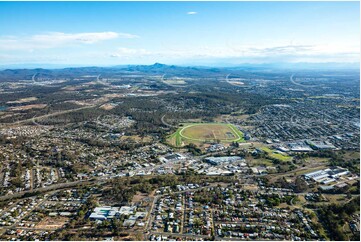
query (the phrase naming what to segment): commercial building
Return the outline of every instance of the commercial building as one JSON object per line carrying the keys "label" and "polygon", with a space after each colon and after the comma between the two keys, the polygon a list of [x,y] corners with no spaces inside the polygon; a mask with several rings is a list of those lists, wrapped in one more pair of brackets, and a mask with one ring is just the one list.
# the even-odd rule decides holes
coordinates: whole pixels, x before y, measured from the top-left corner
{"label": "commercial building", "polygon": [[[136,208],[135,206],[131,207],[129,206],[115,207],[107,206],[103,206],[101,207],[96,207],[89,217],[90,220],[101,220],[111,219],[118,216],[123,215],[129,216],[130,215],[135,213]],[[139,213],[138,216],[139,217],[146,215],[146,213]]]}
{"label": "commercial building", "polygon": [[304,177],[308,180],[313,180],[313,181],[325,184],[328,184],[337,180],[338,178],[349,174],[350,172],[346,169],[339,167],[331,167],[333,168],[329,168],[322,170],[320,170],[313,172],[305,174]]}
{"label": "commercial building", "polygon": [[294,143],[289,143],[288,146],[291,151],[296,152],[308,152],[313,150],[312,148],[303,142],[292,142]]}
{"label": "commercial building", "polygon": [[332,149],[336,149],[336,147],[332,144],[328,142],[324,141],[307,140],[306,143],[310,145],[311,147],[319,150]]}
{"label": "commercial building", "polygon": [[104,206],[102,207],[96,207],[89,217],[90,220],[104,220],[114,218],[114,216],[119,215],[119,207]]}
{"label": "commercial building", "polygon": [[239,161],[243,161],[244,159],[242,157],[236,156],[225,156],[221,157],[209,157],[205,158],[205,161],[210,164],[213,165],[218,165],[223,163],[227,163]]}

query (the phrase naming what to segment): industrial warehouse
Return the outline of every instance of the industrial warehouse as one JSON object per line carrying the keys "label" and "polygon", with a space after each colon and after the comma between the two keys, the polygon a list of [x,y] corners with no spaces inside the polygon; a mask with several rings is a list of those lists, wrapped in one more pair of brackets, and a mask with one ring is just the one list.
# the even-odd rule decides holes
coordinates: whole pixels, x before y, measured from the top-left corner
{"label": "industrial warehouse", "polygon": [[343,176],[348,175],[350,172],[346,169],[338,167],[331,167],[333,168],[328,168],[326,169],[313,172],[305,174],[304,176],[306,180],[312,180],[316,182],[324,184],[328,184],[334,182],[339,178]]}

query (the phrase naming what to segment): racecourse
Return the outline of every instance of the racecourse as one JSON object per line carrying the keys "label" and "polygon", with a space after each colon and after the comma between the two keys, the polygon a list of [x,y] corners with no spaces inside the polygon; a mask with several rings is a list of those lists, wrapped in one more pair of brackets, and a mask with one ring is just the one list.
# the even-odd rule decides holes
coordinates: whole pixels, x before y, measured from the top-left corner
{"label": "racecourse", "polygon": [[243,133],[237,128],[233,124],[219,123],[187,123],[182,125],[178,130],[169,137],[170,143],[176,146],[181,146],[185,143],[189,143],[194,142],[198,143],[215,142],[225,143],[238,142],[244,142]]}

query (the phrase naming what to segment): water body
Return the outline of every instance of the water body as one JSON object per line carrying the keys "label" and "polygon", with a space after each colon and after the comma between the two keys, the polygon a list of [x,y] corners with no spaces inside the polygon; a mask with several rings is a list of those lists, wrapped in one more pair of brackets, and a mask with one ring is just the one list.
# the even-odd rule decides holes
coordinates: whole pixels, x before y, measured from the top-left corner
{"label": "water body", "polygon": [[0,106],[0,111],[3,111],[7,109],[7,107],[5,106]]}

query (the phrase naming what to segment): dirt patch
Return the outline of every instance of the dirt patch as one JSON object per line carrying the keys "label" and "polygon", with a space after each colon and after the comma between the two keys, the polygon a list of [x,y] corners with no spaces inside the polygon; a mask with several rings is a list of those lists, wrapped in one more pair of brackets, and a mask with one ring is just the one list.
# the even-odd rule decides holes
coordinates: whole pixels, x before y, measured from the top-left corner
{"label": "dirt patch", "polygon": [[9,101],[6,103],[11,104],[18,104],[25,103],[33,101],[35,101],[39,98],[35,97],[27,97],[29,98],[25,98],[19,99],[15,101]]}
{"label": "dirt patch", "polygon": [[110,94],[105,94],[104,97],[107,98],[112,98],[123,97],[126,95],[119,93],[114,93]]}
{"label": "dirt patch", "polygon": [[229,84],[237,86],[243,86],[244,84],[244,82],[238,81],[228,81]]}
{"label": "dirt patch", "polygon": [[116,105],[110,104],[103,104],[105,105],[101,105],[100,108],[102,108],[104,110],[110,110],[114,108],[115,106],[116,108]]}
{"label": "dirt patch", "polygon": [[33,109],[42,109],[46,107],[48,105],[44,104],[34,104],[30,105],[27,105],[15,107],[10,107],[9,110],[14,111],[21,111]]}
{"label": "dirt patch", "polygon": [[35,226],[36,229],[58,229],[64,226],[69,220],[69,218],[58,216],[60,217],[46,217]]}
{"label": "dirt patch", "polygon": [[82,87],[74,86],[68,86],[61,89],[63,90],[70,91],[74,91],[79,89]]}
{"label": "dirt patch", "polygon": [[145,193],[143,193],[137,192],[137,194],[133,196],[132,202],[135,203],[141,202],[144,198],[150,197],[151,196]]}
{"label": "dirt patch", "polygon": [[148,142],[152,141],[152,138],[149,136],[141,137],[137,135],[132,135],[134,136],[121,136],[120,139],[122,141],[129,139],[128,138],[133,140],[137,142]]}

